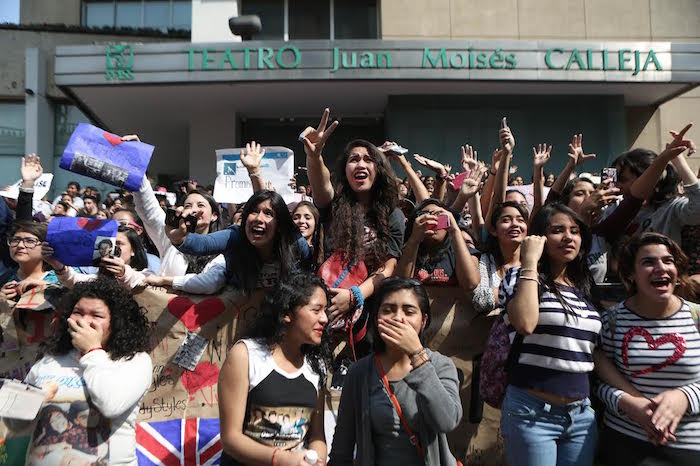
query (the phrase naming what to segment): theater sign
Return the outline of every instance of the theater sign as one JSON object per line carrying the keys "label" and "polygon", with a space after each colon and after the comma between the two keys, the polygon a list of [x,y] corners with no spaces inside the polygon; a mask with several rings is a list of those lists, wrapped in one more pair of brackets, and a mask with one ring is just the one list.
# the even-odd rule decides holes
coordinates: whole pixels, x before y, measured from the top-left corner
{"label": "theater sign", "polygon": [[359,40],[355,41],[242,42],[211,44],[174,43],[57,47],[56,52],[55,74],[57,85],[157,83],[182,82],[284,80],[405,80],[486,80],[645,82],[695,81],[700,73],[700,49],[697,44],[679,44],[667,42],[592,42],[510,41],[402,41]]}

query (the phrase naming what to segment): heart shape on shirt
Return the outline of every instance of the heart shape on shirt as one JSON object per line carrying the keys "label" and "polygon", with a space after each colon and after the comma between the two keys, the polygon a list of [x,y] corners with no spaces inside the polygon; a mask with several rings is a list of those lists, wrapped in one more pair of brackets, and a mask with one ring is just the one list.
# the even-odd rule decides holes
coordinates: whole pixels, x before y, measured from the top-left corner
{"label": "heart shape on shirt", "polygon": [[219,298],[209,298],[196,303],[185,296],[178,296],[173,298],[168,302],[167,307],[170,313],[184,323],[185,326],[192,332],[196,331],[200,327],[216,317],[225,310],[225,305]]}
{"label": "heart shape on shirt", "polygon": [[625,367],[629,367],[629,347],[630,341],[636,336],[644,337],[649,349],[655,349],[665,344],[672,344],[676,347],[673,354],[665,360],[644,369],[638,370],[631,373],[632,376],[637,376],[655,372],[678,361],[682,357],[685,352],[687,347],[685,339],[680,335],[676,333],[666,334],[654,339],[650,332],[641,327],[632,327],[625,333],[622,344],[622,359]]}
{"label": "heart shape on shirt", "polygon": [[81,228],[88,231],[92,231],[102,226],[103,224],[103,220],[97,219],[82,218],[78,218],[76,221],[77,225]]}
{"label": "heart shape on shirt", "polygon": [[103,135],[108,142],[113,146],[121,145],[124,141],[118,136],[107,132],[103,132]]}
{"label": "heart shape on shirt", "polygon": [[183,385],[190,395],[194,393],[198,390],[205,387],[212,386],[218,383],[219,369],[216,365],[208,362],[203,362],[198,364],[193,371],[184,371],[181,377]]}

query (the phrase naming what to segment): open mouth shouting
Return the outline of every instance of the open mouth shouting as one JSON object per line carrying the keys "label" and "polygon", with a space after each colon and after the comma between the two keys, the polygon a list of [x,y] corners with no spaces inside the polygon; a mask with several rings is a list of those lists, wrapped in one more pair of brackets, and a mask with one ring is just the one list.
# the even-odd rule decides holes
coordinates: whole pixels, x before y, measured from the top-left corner
{"label": "open mouth shouting", "polygon": [[665,293],[671,291],[672,287],[672,283],[670,277],[665,276],[663,277],[655,278],[650,281],[651,285],[653,289],[660,293]]}

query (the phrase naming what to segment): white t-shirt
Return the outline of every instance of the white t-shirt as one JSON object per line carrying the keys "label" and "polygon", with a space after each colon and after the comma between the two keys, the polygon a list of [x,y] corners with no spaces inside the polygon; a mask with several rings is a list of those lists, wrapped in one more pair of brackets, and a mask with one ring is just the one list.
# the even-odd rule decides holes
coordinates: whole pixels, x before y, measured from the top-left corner
{"label": "white t-shirt", "polygon": [[135,435],[135,425],[140,401],[152,382],[152,362],[148,353],[138,353],[130,360],[112,360],[104,350],[92,351],[83,357],[75,350],[63,356],[45,356],[32,367],[25,381],[37,386],[57,388],[54,397],[43,405],[38,416],[38,421],[28,448],[26,465],[57,466],[65,464],[137,465]]}

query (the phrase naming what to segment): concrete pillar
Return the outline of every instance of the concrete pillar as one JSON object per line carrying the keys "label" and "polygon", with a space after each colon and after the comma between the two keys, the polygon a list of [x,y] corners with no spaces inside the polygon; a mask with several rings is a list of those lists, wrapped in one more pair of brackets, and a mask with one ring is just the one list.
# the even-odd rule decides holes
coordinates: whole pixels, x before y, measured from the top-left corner
{"label": "concrete pillar", "polygon": [[[25,153],[36,153],[46,161],[53,160],[54,138],[54,110],[46,95],[47,83],[47,71],[48,62],[45,52],[37,48],[27,48],[25,66]],[[55,171],[56,167],[45,163],[45,171]]]}
{"label": "concrete pillar", "polygon": [[237,147],[236,128],[236,115],[234,110],[227,114],[205,115],[198,115],[191,117],[189,129],[189,155],[188,164],[190,177],[196,179],[202,185],[213,184],[216,177],[216,155],[215,150],[223,148]]}

